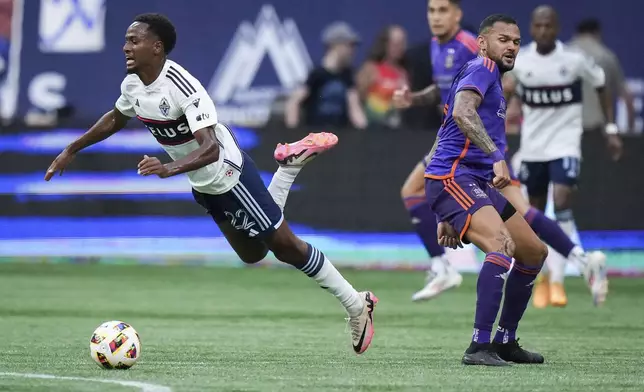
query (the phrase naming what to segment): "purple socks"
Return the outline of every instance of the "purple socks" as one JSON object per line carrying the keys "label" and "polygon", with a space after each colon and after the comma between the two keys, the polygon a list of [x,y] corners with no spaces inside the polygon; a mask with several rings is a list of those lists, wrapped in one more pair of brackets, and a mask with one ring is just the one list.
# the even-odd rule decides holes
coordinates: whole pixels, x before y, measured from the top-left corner
{"label": "purple socks", "polygon": [[491,332],[498,313],[503,295],[503,287],[511,265],[512,259],[505,255],[495,252],[491,252],[486,255],[485,260],[479,274],[477,285],[477,298],[473,336],[472,341],[479,343],[490,343]]}
{"label": "purple socks", "polygon": [[525,215],[526,220],[538,236],[547,244],[560,254],[567,258],[575,245],[568,236],[561,228],[558,223],[548,218],[540,211],[531,207]]}
{"label": "purple socks", "polygon": [[542,267],[535,267],[525,266],[516,260],[513,267],[509,275],[505,288],[505,297],[498,327],[494,340],[498,343],[505,343],[516,340],[516,331],[519,323],[528,305],[532,292],[534,282]]}

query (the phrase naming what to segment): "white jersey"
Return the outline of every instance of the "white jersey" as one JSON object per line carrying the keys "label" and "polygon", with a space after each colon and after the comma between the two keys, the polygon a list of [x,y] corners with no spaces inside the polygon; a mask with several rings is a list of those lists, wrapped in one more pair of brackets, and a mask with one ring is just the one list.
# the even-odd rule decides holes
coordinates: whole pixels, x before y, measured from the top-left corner
{"label": "white jersey", "polygon": [[225,193],[238,183],[243,163],[243,156],[231,130],[217,121],[217,113],[213,102],[199,81],[178,64],[170,60],[166,60],[163,70],[157,79],[146,87],[137,75],[133,74],[128,75],[121,84],[121,95],[114,106],[127,117],[137,117],[148,129],[172,159],[176,161],[188,155],[200,146],[192,134],[201,129],[212,126],[215,130],[220,149],[218,160],[202,168],[186,173],[193,188],[202,193],[215,194]]}
{"label": "white jersey", "polygon": [[515,67],[511,73],[517,81],[517,92],[522,100],[523,122],[521,132],[521,149],[523,161],[534,162],[543,162],[568,157],[581,158],[582,116],[582,81],[586,81],[596,88],[603,86],[605,81],[604,70],[580,52],[568,47],[557,40],[555,51],[543,56],[537,52],[535,42],[521,49],[515,63]]}

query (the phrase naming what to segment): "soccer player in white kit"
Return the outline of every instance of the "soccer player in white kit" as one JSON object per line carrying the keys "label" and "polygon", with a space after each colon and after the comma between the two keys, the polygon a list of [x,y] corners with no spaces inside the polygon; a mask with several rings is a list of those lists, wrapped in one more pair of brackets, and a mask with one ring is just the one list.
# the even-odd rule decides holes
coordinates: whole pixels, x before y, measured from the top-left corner
{"label": "soccer player in white kit", "polygon": [[138,166],[138,173],[143,176],[156,175],[161,178],[187,173],[195,199],[211,215],[243,262],[250,264],[260,262],[270,250],[281,261],[296,267],[336,297],[347,310],[353,348],[358,355],[367,350],[374,334],[373,312],[378,299],[370,292],[357,292],[336,269],[322,252],[300,239],[293,233],[284,219],[283,210],[289,190],[296,176],[305,163],[336,144],[338,137],[329,133],[311,134],[299,142],[279,145],[275,151],[275,158],[280,165],[268,188],[264,186],[254,162],[238,145],[232,132],[226,125],[218,122],[214,104],[199,81],[178,64],[167,58],[177,42],[175,28],[166,16],[158,14],[144,14],[137,17],[126,31],[124,50],[128,74],[121,85],[121,92],[114,109],[106,113],[88,132],[72,143],[56,158],[47,171],[45,180],[49,181],[57,171],[61,174],[79,151],[112,135],[124,127],[129,119],[136,116],[148,129],[172,159],[172,163],[162,164],[158,158],[145,156]]}
{"label": "soccer player in white kit", "polygon": [[[576,188],[580,169],[582,126],[582,81],[587,81],[597,89],[607,121],[605,132],[609,149],[613,158],[620,159],[622,145],[614,119],[610,96],[604,88],[605,78],[603,70],[580,52],[567,47],[557,39],[559,26],[557,14],[551,6],[541,6],[534,10],[532,17],[531,32],[534,42],[521,50],[513,70],[504,77],[504,89],[515,91],[515,99],[520,99],[522,104],[523,120],[521,135],[520,155],[522,162],[519,174],[520,182],[526,186],[531,205],[545,211],[549,187],[552,183],[556,218],[563,230],[572,238],[575,228],[572,213],[572,196]],[[567,300],[563,287],[565,259],[555,256],[548,259],[549,277],[540,279],[536,286],[533,298],[535,306],[544,307],[548,305],[566,306]],[[595,303],[603,303],[608,287],[595,288],[593,292]],[[600,251],[587,254],[596,263],[605,263],[605,256]],[[579,246],[571,252],[582,255],[583,251]],[[592,286],[594,282],[587,282]]]}

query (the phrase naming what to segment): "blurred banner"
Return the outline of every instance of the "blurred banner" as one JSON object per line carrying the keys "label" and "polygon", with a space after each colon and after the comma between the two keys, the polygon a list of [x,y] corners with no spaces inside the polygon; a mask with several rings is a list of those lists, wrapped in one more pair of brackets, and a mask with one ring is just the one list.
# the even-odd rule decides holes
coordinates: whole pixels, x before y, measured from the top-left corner
{"label": "blurred banner", "polygon": [[[193,202],[188,182],[183,175],[164,179],[137,176],[136,167],[143,154],[156,155],[163,161],[170,160],[146,129],[122,131],[103,143],[94,146],[80,154],[62,177],[56,177],[50,182],[43,182],[44,172],[54,156],[83,130],[61,130],[0,135],[0,201],[3,216],[86,217],[108,218],[112,217],[161,216],[180,217],[205,215],[202,209]],[[374,130],[364,131],[336,130],[340,140],[338,146],[306,167],[298,177],[286,207],[287,218],[317,231],[374,232],[409,232],[411,226],[399,195],[400,188],[410,170],[430,147],[435,135],[429,132]],[[644,230],[644,206],[638,200],[644,192],[644,182],[640,181],[634,168],[644,167],[644,140],[636,137],[627,139],[625,157],[619,162],[610,161],[602,136],[590,134],[584,138],[584,159],[581,171],[580,190],[575,202],[575,216],[579,230]],[[249,152],[258,165],[267,185],[277,165],[272,159],[274,146],[279,142],[293,141],[303,136],[307,130],[263,129],[259,131],[235,127],[235,132],[242,148]],[[511,146],[517,144],[516,137],[510,137]],[[12,230],[12,227],[0,227],[0,231]]]}
{"label": "blurred banner", "polygon": [[[360,62],[379,30],[389,23],[399,23],[407,30],[411,44],[428,42],[429,34],[425,14],[427,1],[405,1],[394,4],[388,0],[335,0],[324,2],[285,0],[264,1],[238,0],[231,2],[200,0],[181,1],[171,0],[108,1],[101,0],[0,0],[0,16],[3,22],[0,31],[0,116],[21,121],[29,114],[36,115],[70,107],[76,110],[73,120],[77,125],[86,126],[112,107],[119,93],[119,87],[125,71],[125,61],[121,51],[125,30],[137,14],[145,12],[161,12],[169,15],[178,28],[178,45],[171,57],[200,79],[215,100],[222,120],[244,126],[263,126],[269,117],[272,103],[304,79],[309,68],[321,58],[324,50],[320,37],[322,29],[335,20],[345,20],[359,32],[364,40],[357,57]],[[624,38],[632,35],[644,10],[644,2],[622,0],[609,2],[589,0],[581,8],[577,2],[559,2],[556,6],[561,15],[563,40],[569,39],[576,23],[584,17],[599,17],[605,28],[605,41],[618,55],[632,83],[641,85],[644,74],[640,64],[644,63],[644,52],[637,50]],[[489,0],[482,6],[463,2],[466,24],[476,26],[486,15],[497,12],[509,13],[518,19],[527,43],[529,14],[542,1]],[[639,123],[641,127],[642,105],[638,105]],[[641,104],[642,88],[636,93]]]}
{"label": "blurred banner", "polygon": [[[145,129],[125,130],[79,155],[64,175],[45,182],[42,175],[54,156],[82,131],[77,128],[0,134],[0,260],[47,261],[93,260],[102,262],[238,264],[238,260],[209,216],[193,201],[188,182],[184,176],[163,179],[137,176],[136,167],[143,154],[158,156],[163,162],[169,159]],[[435,135],[431,132],[372,130],[368,131],[336,130],[340,140],[338,146],[309,164],[298,177],[288,199],[285,214],[295,232],[321,249],[339,265],[392,268],[420,268],[426,266],[427,254],[411,230],[411,224],[399,196],[400,187],[409,171],[429,147]],[[644,140],[637,138],[627,139],[625,158],[616,164],[608,159],[603,136],[589,134],[584,141],[584,161],[575,212],[583,243],[587,249],[602,249],[610,253],[609,264],[612,273],[643,273],[644,210],[638,196],[644,193],[644,185],[633,168],[644,167]],[[296,140],[310,130],[263,129],[259,131],[236,127],[234,131],[240,143],[256,161],[267,185],[276,167],[272,156],[275,143]],[[476,271],[479,265],[470,253],[453,259],[453,264],[463,271]],[[517,139],[511,138],[511,145],[516,146]]]}

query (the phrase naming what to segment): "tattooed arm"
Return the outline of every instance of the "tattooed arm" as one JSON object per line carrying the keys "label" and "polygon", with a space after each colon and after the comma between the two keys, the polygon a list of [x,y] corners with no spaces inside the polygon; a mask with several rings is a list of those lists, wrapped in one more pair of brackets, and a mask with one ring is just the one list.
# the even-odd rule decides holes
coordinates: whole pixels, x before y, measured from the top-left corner
{"label": "tattooed arm", "polygon": [[439,139],[438,135],[435,139],[435,141],[428,155],[428,161],[431,160],[436,151],[438,145]]}
{"label": "tattooed arm", "polygon": [[456,94],[454,102],[453,117],[459,128],[464,133],[466,137],[488,155],[492,155],[499,150],[488,134],[477,112],[478,107],[482,101],[482,97],[477,92],[470,90],[462,90]]}

